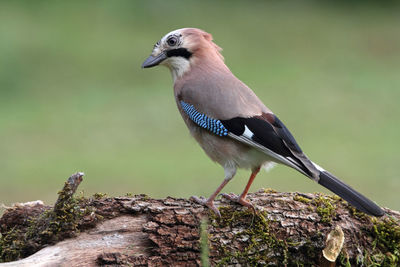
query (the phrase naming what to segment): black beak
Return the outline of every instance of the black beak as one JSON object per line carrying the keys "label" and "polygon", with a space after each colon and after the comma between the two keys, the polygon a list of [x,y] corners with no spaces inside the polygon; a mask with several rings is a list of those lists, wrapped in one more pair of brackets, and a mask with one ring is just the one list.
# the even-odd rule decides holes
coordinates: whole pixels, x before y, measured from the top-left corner
{"label": "black beak", "polygon": [[143,62],[142,67],[143,68],[149,68],[155,66],[159,64],[167,58],[167,55],[163,52],[162,52],[157,56],[155,56],[155,57],[151,55]]}

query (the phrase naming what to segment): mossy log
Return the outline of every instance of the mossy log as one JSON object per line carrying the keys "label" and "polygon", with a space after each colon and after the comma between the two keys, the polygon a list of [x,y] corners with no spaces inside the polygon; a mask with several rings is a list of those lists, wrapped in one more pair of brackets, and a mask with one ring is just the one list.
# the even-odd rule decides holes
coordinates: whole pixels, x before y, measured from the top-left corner
{"label": "mossy log", "polygon": [[222,217],[218,218],[205,208],[186,199],[177,198],[153,199],[145,195],[118,197],[110,197],[100,194],[89,197],[73,197],[70,191],[75,191],[81,179],[81,175],[72,185],[67,182],[54,208],[35,202],[16,205],[6,210],[0,221],[0,266],[216,266],[400,266],[400,213],[387,209],[384,218],[374,218],[358,212],[338,197],[319,194],[282,193],[263,189],[247,197],[258,208],[256,213],[236,204],[221,200],[217,201]]}

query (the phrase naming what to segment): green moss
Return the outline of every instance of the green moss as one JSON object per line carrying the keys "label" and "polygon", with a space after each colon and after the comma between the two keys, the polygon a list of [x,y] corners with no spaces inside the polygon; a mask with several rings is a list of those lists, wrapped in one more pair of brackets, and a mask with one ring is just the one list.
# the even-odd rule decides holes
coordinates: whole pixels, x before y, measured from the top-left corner
{"label": "green moss", "polygon": [[342,201],[340,197],[324,195],[319,193],[317,198],[310,199],[297,194],[292,198],[296,201],[298,201],[308,205],[307,208],[309,210],[315,210],[316,212],[321,218],[320,222],[325,223],[330,223],[335,216],[336,216],[336,212],[337,204],[338,202]]}
{"label": "green moss", "polygon": [[372,219],[373,225],[373,235],[375,238],[374,245],[384,250],[389,251],[393,251],[400,252],[400,227],[399,222],[392,218],[387,218],[380,220],[374,218]]}
{"label": "green moss", "polygon": [[266,193],[277,193],[277,191],[271,188],[265,188],[264,191]]}
{"label": "green moss", "polygon": [[350,214],[351,214],[355,217],[362,220],[366,220],[370,221],[370,220],[372,217],[363,212],[359,211],[355,208],[346,202],[346,206],[347,208],[350,212]]}
{"label": "green moss", "polygon": [[[66,238],[74,236],[79,232],[79,228],[84,217],[94,213],[94,209],[88,205],[88,200],[82,197],[74,198],[69,194],[67,185],[63,190],[59,192],[59,199],[54,208],[46,211],[34,218],[29,218],[28,226],[19,230],[12,229],[0,236],[0,262],[12,261],[29,256],[40,249],[45,245],[49,245]],[[97,220],[100,218],[96,217],[92,220]]]}
{"label": "green moss", "polygon": [[370,234],[374,239],[372,244],[374,249],[380,252],[370,255],[370,262],[377,262],[381,264],[381,266],[396,266],[400,265],[400,222],[393,218],[386,218],[382,220],[376,218],[372,218],[373,225]]}
{"label": "green moss", "polygon": [[306,198],[302,196],[296,194],[293,198],[293,200],[301,202],[305,204],[310,204],[308,203],[312,202],[312,199]]}
{"label": "green moss", "polygon": [[21,234],[20,230],[17,230],[13,228],[7,232],[0,235],[0,262],[3,262],[12,261],[15,259],[20,258],[22,253],[23,253],[23,241],[20,240],[19,237]]}
{"label": "green moss", "polygon": [[316,211],[319,215],[321,218],[321,220],[320,221],[324,223],[329,223],[333,220],[332,219],[336,214],[336,205],[334,204],[329,200],[326,198],[320,197],[314,200],[316,205],[317,205],[316,210]]}
{"label": "green moss", "polygon": [[141,194],[137,196],[140,196],[143,201],[146,201],[151,199],[151,197],[146,194]]}
{"label": "green moss", "polygon": [[93,196],[94,199],[98,200],[104,198],[108,197],[107,196],[107,194],[105,193],[101,193],[97,192],[99,193],[95,193]]}

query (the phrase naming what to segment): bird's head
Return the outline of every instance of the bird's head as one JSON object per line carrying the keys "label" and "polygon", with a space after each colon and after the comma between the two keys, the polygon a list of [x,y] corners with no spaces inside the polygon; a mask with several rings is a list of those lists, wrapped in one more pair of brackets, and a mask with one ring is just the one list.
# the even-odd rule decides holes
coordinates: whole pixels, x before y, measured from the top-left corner
{"label": "bird's head", "polygon": [[192,65],[203,59],[210,58],[215,61],[223,61],[223,57],[220,53],[220,49],[212,40],[212,35],[199,29],[193,28],[184,28],[182,29],[174,30],[163,37],[156,43],[150,56],[142,63],[142,68],[148,68],[160,65],[165,65],[171,70],[174,80],[182,76],[188,71],[189,71]]}

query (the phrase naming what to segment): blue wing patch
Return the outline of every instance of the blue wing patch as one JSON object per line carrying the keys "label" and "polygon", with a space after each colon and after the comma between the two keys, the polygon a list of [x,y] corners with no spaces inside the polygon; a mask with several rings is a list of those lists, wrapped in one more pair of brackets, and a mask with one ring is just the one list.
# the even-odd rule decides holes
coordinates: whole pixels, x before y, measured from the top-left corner
{"label": "blue wing patch", "polygon": [[215,119],[207,117],[206,115],[201,113],[196,110],[194,106],[184,102],[185,101],[180,101],[181,106],[184,111],[194,123],[208,130],[217,135],[222,136],[226,136],[228,135],[228,131],[221,122],[220,120]]}

